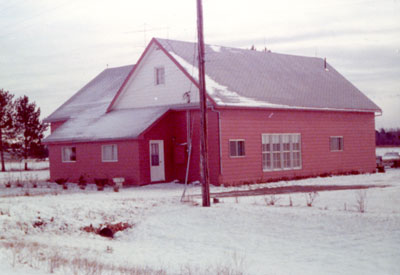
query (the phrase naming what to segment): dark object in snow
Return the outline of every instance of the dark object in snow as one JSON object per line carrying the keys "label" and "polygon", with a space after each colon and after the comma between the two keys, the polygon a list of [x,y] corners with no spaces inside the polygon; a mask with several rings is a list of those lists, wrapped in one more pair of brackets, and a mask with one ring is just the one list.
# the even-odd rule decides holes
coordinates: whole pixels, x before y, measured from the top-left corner
{"label": "dark object in snow", "polygon": [[219,199],[215,197],[213,199],[213,203],[215,204],[219,203]]}
{"label": "dark object in snow", "polygon": [[78,185],[81,190],[84,190],[86,188],[87,182],[87,181],[83,175],[81,175],[78,180]]}
{"label": "dark object in snow", "polygon": [[59,178],[54,181],[59,185],[64,185],[68,180],[68,178]]}
{"label": "dark object in snow", "polygon": [[46,225],[46,223],[39,218],[41,217],[38,217],[38,220],[33,223],[33,227],[36,227],[34,228],[38,227],[40,228]]}
{"label": "dark object in snow", "polygon": [[110,228],[106,227],[105,227],[99,231],[99,235],[103,236],[104,237],[114,238],[113,237],[113,232]]}
{"label": "dark object in snow", "polygon": [[99,191],[103,191],[105,186],[108,185],[109,182],[107,178],[95,178],[94,180],[97,187],[98,192]]}

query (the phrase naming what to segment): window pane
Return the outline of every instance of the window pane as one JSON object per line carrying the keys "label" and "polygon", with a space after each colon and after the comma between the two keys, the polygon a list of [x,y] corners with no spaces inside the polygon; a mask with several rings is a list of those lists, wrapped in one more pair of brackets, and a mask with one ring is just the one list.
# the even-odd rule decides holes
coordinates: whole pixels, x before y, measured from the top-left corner
{"label": "window pane", "polygon": [[110,146],[103,146],[103,160],[111,160],[112,158],[112,147]]}
{"label": "window pane", "polygon": [[103,145],[102,148],[102,161],[117,161],[118,159],[117,149],[117,145]]}
{"label": "window pane", "polygon": [[273,153],[273,167],[274,169],[278,169],[281,168],[281,154],[279,153]]}
{"label": "window pane", "polygon": [[156,79],[156,85],[163,84],[165,83],[165,71],[163,67],[159,67],[161,68],[156,68],[155,71],[156,77],[155,75]]}
{"label": "window pane", "polygon": [[263,153],[262,158],[263,156],[263,169],[266,170],[270,170],[272,169],[271,164],[271,154],[269,153]]}
{"label": "window pane", "polygon": [[66,162],[72,161],[76,161],[76,147],[63,147],[62,150],[62,160]]}
{"label": "window pane", "polygon": [[275,153],[276,152],[280,151],[280,136],[278,135],[273,135],[271,136],[272,140],[272,149]]}
{"label": "window pane", "polygon": [[237,141],[237,155],[240,156],[244,156],[245,154],[245,152],[244,141]]}
{"label": "window pane", "polygon": [[284,152],[283,155],[283,160],[284,168],[289,168],[291,167],[290,162],[290,152]]}
{"label": "window pane", "polygon": [[300,166],[300,152],[294,152],[293,155],[293,168],[300,168],[301,164]]}
{"label": "window pane", "polygon": [[290,151],[290,136],[288,135],[283,135],[282,138],[282,147],[283,151]]}
{"label": "window pane", "polygon": [[70,150],[71,148],[70,160],[72,161],[76,161],[76,147],[71,147]]}
{"label": "window pane", "polygon": [[343,137],[330,137],[330,150],[333,151],[343,150]]}
{"label": "window pane", "polygon": [[151,146],[151,165],[154,166],[159,166],[159,151],[158,144],[156,143],[152,143]]}
{"label": "window pane", "polygon": [[237,152],[236,143],[235,141],[230,141],[230,156],[237,156]]}
{"label": "window pane", "polygon": [[297,151],[301,150],[300,149],[300,135],[293,135],[291,136],[292,140],[292,150]]}

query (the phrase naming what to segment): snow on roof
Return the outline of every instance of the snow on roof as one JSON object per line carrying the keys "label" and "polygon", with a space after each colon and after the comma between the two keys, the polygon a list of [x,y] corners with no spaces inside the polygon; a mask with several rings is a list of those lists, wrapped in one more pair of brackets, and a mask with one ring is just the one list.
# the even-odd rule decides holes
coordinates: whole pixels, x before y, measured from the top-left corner
{"label": "snow on roof", "polygon": [[133,69],[134,65],[130,65],[119,67],[106,69],[97,76],[82,88],[67,101],[49,116],[45,120],[45,122],[64,121],[70,118],[73,118],[79,116],[81,112],[91,110],[94,116],[99,116],[104,113],[130,71]]}
{"label": "snow on roof", "polygon": [[133,109],[115,110],[108,113],[103,112],[103,115],[97,115],[99,110],[97,110],[92,114],[93,108],[83,112],[79,116],[70,119],[44,140],[45,143],[60,142],[74,142],[95,141],[121,139],[132,139],[137,137],[160,117],[168,111],[170,107],[149,107],[147,108],[139,108]]}
{"label": "snow on roof", "polygon": [[79,142],[101,140],[128,139],[136,138],[146,129],[161,116],[168,111],[168,107],[141,108],[106,112],[107,108],[131,70],[133,69],[134,65],[106,69],[97,76],[80,90],[46,119],[45,122],[67,121],[43,141],[46,143],[59,142]]}
{"label": "snow on roof", "polygon": [[[339,110],[380,112],[380,108],[369,99],[331,66],[327,64],[327,69],[324,68],[324,60],[320,58],[289,55],[232,48],[209,45],[205,45],[205,64],[207,92],[218,106],[238,106],[284,108]],[[197,59],[193,56],[197,51],[197,43],[169,40],[156,38],[162,47],[186,69],[188,73],[194,72],[193,77],[198,80],[197,65]]]}

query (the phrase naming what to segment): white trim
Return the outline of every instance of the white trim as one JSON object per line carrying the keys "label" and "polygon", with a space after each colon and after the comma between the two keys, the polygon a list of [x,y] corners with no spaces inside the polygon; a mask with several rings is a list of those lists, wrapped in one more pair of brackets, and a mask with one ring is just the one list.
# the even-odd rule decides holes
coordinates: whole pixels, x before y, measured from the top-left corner
{"label": "white trim", "polygon": [[[302,170],[302,158],[301,133],[262,133],[261,136],[261,154],[262,168],[263,172],[287,171],[296,170]],[[282,138],[285,134],[286,135],[290,136],[289,140],[290,146],[290,163],[291,167],[284,167],[284,159],[283,154],[284,154]],[[270,136],[279,136],[279,152],[273,150],[273,144],[272,139],[269,139]],[[274,168],[274,163],[273,155],[274,157],[274,152],[279,154],[280,158],[280,168]],[[270,170],[269,168],[265,169],[263,164],[264,160],[264,154],[269,154],[269,159],[271,166]],[[294,142],[292,142],[292,136],[299,136],[299,150],[294,150],[293,147]],[[294,157],[294,153],[300,153],[299,158],[300,166],[293,166]],[[269,151],[263,151],[263,144],[269,144]],[[269,138],[268,142],[266,143],[263,142],[265,136]]]}
{"label": "white trim", "polygon": [[[61,149],[61,161],[64,163],[75,163],[77,158],[76,155],[76,146],[62,146]],[[64,150],[64,149],[68,149],[66,148],[75,148],[75,160],[65,160],[66,156]]]}
{"label": "white trim", "polygon": [[[330,136],[329,139],[329,146],[330,152],[343,152],[344,150],[344,137],[342,136]],[[337,150],[332,150],[332,146],[331,141],[332,143],[332,138],[337,138],[341,139],[340,145],[342,146]]]}
{"label": "white trim", "polygon": [[[229,157],[232,158],[242,158],[246,157],[246,152],[245,139],[229,139]],[[244,155],[239,155],[233,156],[231,155],[231,151],[230,142],[232,141],[236,142],[241,141],[243,141],[244,151]],[[237,145],[236,144],[236,149],[237,149]],[[237,144],[239,143],[235,143]]]}
{"label": "white trim", "polygon": [[[118,162],[118,148],[117,144],[105,144],[101,146],[101,152],[102,158],[102,162]],[[115,146],[115,152],[116,159],[106,160],[104,158],[104,148],[106,147],[109,146],[113,147]],[[113,149],[112,148],[112,152],[114,152]],[[111,156],[114,157],[114,155]]]}
{"label": "white trim", "polygon": [[[154,182],[165,181],[165,173],[164,152],[164,140],[149,140],[149,158],[150,174],[150,178],[151,182]],[[152,150],[151,145],[153,144],[157,144],[158,146],[158,157],[159,157],[158,161],[159,161],[158,165],[153,166],[152,163]]]}

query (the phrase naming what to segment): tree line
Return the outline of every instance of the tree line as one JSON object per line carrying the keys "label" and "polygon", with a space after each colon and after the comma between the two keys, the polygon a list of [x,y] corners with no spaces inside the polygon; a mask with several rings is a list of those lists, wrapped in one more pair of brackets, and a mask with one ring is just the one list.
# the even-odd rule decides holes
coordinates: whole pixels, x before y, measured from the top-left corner
{"label": "tree line", "polygon": [[29,98],[25,95],[14,100],[14,95],[7,91],[0,89],[0,149],[1,171],[5,172],[5,153],[19,158],[23,158],[25,161],[25,165],[24,169],[28,171],[27,160],[29,156],[38,156],[42,155],[46,148],[40,143],[48,126],[40,120],[40,108],[37,107],[35,102],[29,102]]}
{"label": "tree line", "polygon": [[386,129],[386,130],[382,128],[378,131],[375,132],[376,138],[376,145],[378,146],[389,145],[400,146],[400,128],[394,129]]}

